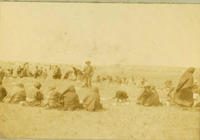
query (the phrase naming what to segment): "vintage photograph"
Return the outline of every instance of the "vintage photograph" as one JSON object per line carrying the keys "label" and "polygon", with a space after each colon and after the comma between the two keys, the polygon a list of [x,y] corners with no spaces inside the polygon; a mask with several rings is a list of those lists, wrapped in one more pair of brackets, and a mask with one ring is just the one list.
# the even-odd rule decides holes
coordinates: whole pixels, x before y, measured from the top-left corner
{"label": "vintage photograph", "polygon": [[0,2],[0,139],[13,138],[22,139],[26,138],[37,139],[78,139],[142,140],[200,140],[200,22],[200,4],[156,4],[122,3],[87,3],[31,2]]}

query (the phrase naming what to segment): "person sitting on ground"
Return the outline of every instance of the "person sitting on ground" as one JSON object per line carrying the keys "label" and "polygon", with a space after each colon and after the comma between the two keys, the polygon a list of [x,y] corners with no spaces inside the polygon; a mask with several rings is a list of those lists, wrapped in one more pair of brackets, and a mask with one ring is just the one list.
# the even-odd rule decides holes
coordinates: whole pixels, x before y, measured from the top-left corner
{"label": "person sitting on ground", "polygon": [[25,101],[26,99],[26,94],[23,83],[19,82],[19,84],[18,82],[12,90],[11,93],[7,95],[4,99],[5,104],[6,103],[10,103],[17,104],[21,102],[21,101]]}
{"label": "person sitting on ground", "polygon": [[41,91],[40,92],[41,85],[42,84],[38,82],[37,81],[31,89],[29,93],[27,93],[26,104],[30,106],[40,106],[42,102],[43,98],[43,95]]}
{"label": "person sitting on ground", "polygon": [[163,100],[161,102],[166,105],[168,106],[168,105],[172,104],[173,100],[173,95],[175,88],[173,85],[172,81],[171,80],[167,80],[166,82],[165,80],[164,86],[165,84],[164,88],[161,89],[162,93],[161,95],[160,93],[160,98]]}
{"label": "person sitting on ground", "polygon": [[126,92],[122,90],[118,90],[118,92],[117,90],[114,98],[117,99],[117,102],[124,102],[128,101],[128,96]]}
{"label": "person sitting on ground", "polygon": [[85,98],[83,101],[83,105],[84,109],[86,109],[88,111],[96,111],[102,109],[102,104],[100,103],[100,99],[99,90],[96,86],[95,88],[93,88],[91,93],[87,96]]}
{"label": "person sitting on ground", "polygon": [[72,85],[68,87],[67,90],[64,91],[61,95],[60,99],[63,106],[63,109],[66,110],[71,110],[69,111],[75,110],[81,108],[80,101],[79,102],[79,97],[76,92],[75,87]]}
{"label": "person sitting on ground", "polygon": [[46,109],[51,109],[60,108],[61,107],[60,100],[60,93],[57,91],[55,86],[51,86],[50,88],[49,86],[48,95],[47,93],[48,96],[46,100],[46,104],[44,101],[44,107],[45,105]]}
{"label": "person sitting on ground", "polygon": [[0,81],[0,101],[1,103],[6,96],[7,94],[7,92],[3,85],[2,86],[2,81]]}
{"label": "person sitting on ground", "polygon": [[176,90],[174,94],[174,103],[176,103],[178,105],[190,107],[192,106],[194,101],[193,98],[193,93],[192,89],[193,85],[193,73],[195,72],[195,68],[191,67],[192,68],[188,68],[184,74],[182,75],[176,88]]}
{"label": "person sitting on ground", "polygon": [[144,88],[142,92],[137,100],[137,104],[143,105],[146,106],[156,106],[161,105],[159,98],[159,96],[156,90],[155,86],[150,85],[146,85],[145,87],[144,85]]}

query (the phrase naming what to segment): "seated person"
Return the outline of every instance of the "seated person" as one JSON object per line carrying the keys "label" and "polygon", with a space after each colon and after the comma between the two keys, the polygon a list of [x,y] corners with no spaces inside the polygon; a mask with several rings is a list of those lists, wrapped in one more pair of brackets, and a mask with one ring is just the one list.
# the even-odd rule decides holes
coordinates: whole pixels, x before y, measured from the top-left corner
{"label": "seated person", "polygon": [[25,86],[21,83],[17,83],[13,89],[12,89],[11,93],[7,95],[4,99],[4,102],[7,103],[12,103],[17,104],[21,102],[21,101],[25,101],[26,99],[26,93],[24,87]]}
{"label": "seated person", "polygon": [[43,95],[40,90],[41,86],[42,85],[38,82],[37,81],[31,89],[29,93],[27,93],[26,104],[32,106],[40,106],[42,102],[43,98]]}
{"label": "seated person", "polygon": [[60,93],[57,91],[55,86],[52,86],[51,88],[50,86],[47,94],[48,96],[45,102],[43,103],[46,108],[47,109],[60,108],[61,107],[60,100]]}
{"label": "seated person", "polygon": [[79,96],[77,94],[74,86],[72,85],[70,86],[69,86],[67,90],[64,91],[61,95],[61,102],[63,106],[64,110],[70,110],[70,111],[78,109],[81,107],[79,100]]}
{"label": "seated person", "polygon": [[143,105],[146,106],[156,106],[161,105],[159,98],[159,96],[155,88],[155,86],[147,85],[145,86],[144,87],[144,88],[142,92],[137,100],[137,104]]}
{"label": "seated person", "polygon": [[96,111],[100,109],[102,109],[102,104],[100,103],[100,99],[99,90],[96,86],[95,89],[94,87],[92,91],[88,96],[87,95],[83,101],[83,107],[88,111]]}
{"label": "seated person", "polygon": [[117,99],[117,102],[124,102],[128,101],[128,96],[126,92],[122,90],[118,90],[118,92],[117,90],[114,98]]}

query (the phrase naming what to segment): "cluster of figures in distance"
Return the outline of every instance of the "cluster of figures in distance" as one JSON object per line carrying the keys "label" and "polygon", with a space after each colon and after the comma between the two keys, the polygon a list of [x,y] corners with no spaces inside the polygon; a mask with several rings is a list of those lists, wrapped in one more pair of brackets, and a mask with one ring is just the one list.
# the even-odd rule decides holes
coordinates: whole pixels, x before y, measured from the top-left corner
{"label": "cluster of figures in distance", "polygon": [[[60,67],[58,66],[53,67],[50,65],[49,71],[53,71],[51,77],[54,79],[70,79],[70,75],[74,75],[75,78],[70,80],[79,80],[83,82],[83,87],[89,88],[89,92],[87,96],[81,102],[78,95],[76,92],[76,87],[73,85],[71,85],[65,89],[63,93],[59,93],[56,86],[50,86],[47,93],[43,94],[41,90],[42,84],[39,82],[34,82],[30,88],[29,92],[26,91],[23,83],[21,82],[16,83],[12,88],[13,88],[9,94],[4,86],[4,78],[11,76],[13,77],[14,70],[11,68],[6,70],[0,67],[0,102],[16,104],[20,104],[24,106],[37,106],[44,107],[48,109],[71,110],[84,109],[88,111],[93,111],[102,110],[103,106],[101,102],[101,92],[98,87],[92,87],[92,78],[94,74],[94,69],[89,60],[85,62],[86,65],[83,70],[81,70],[75,67],[72,67],[72,71],[68,71],[63,75]],[[157,87],[151,84],[148,84],[145,79],[142,79],[141,84],[141,91],[140,96],[138,96],[136,104],[146,106],[159,106],[164,105],[169,106],[176,105],[188,107],[200,107],[200,87],[198,82],[195,82],[193,75],[195,71],[194,67],[189,68],[182,74],[176,87],[174,87],[171,80],[165,81],[167,100],[162,102],[157,91]],[[19,78],[27,77],[31,77],[37,79],[38,77],[42,77],[46,79],[48,75],[46,69],[38,68],[37,65],[34,73],[29,70],[29,65],[30,64],[26,63],[22,66],[20,66],[16,69],[16,73]],[[126,91],[116,89],[115,95],[111,98],[116,100],[117,103],[123,103],[130,102],[128,94]],[[109,82],[127,83],[127,79],[118,77],[114,80],[111,76],[107,76],[106,80],[111,81]],[[98,75],[96,78],[95,82],[101,82],[105,80]],[[44,95],[48,95],[48,97],[44,99]]]}

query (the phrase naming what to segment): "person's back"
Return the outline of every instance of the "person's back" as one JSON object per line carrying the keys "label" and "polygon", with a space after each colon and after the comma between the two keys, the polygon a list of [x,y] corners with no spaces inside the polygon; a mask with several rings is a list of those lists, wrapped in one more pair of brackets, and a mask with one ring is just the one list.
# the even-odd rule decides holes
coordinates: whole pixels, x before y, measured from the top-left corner
{"label": "person's back", "polygon": [[122,102],[127,101],[128,97],[127,93],[126,92],[122,90],[117,90],[119,91],[116,91],[115,97],[117,100],[117,102]]}
{"label": "person's back", "polygon": [[95,111],[103,108],[102,107],[102,106],[100,102],[100,97],[98,88],[94,88],[92,92],[92,93],[85,97],[85,99],[83,101],[83,107],[88,111]]}
{"label": "person's back", "polygon": [[48,104],[47,102],[48,108],[56,108],[60,107],[60,94],[56,89],[56,87],[50,87],[48,92],[48,96],[47,100]]}
{"label": "person's back", "polygon": [[5,101],[7,103],[12,103],[16,104],[22,101],[25,101],[26,99],[26,93],[24,87],[24,85],[20,83],[15,86],[17,87],[14,87],[12,91]]}
{"label": "person's back", "polygon": [[2,82],[4,78],[5,74],[5,72],[4,71],[0,69],[0,82]]}
{"label": "person's back", "polygon": [[174,103],[178,104],[178,105],[191,107],[193,104],[194,103],[193,94],[192,88],[194,83],[193,82],[193,73],[195,72],[195,68],[191,67],[190,69],[189,67],[181,77],[176,88],[176,91],[175,91],[173,99]]}
{"label": "person's back", "polygon": [[137,104],[140,104],[146,106],[157,106],[161,105],[159,98],[159,96],[154,86],[153,86],[148,85],[144,87],[144,89],[141,94],[137,100]]}
{"label": "person's back", "polygon": [[70,86],[66,91],[64,91],[62,95],[63,101],[64,110],[74,110],[80,108],[80,104],[78,95],[76,93],[74,86]]}

